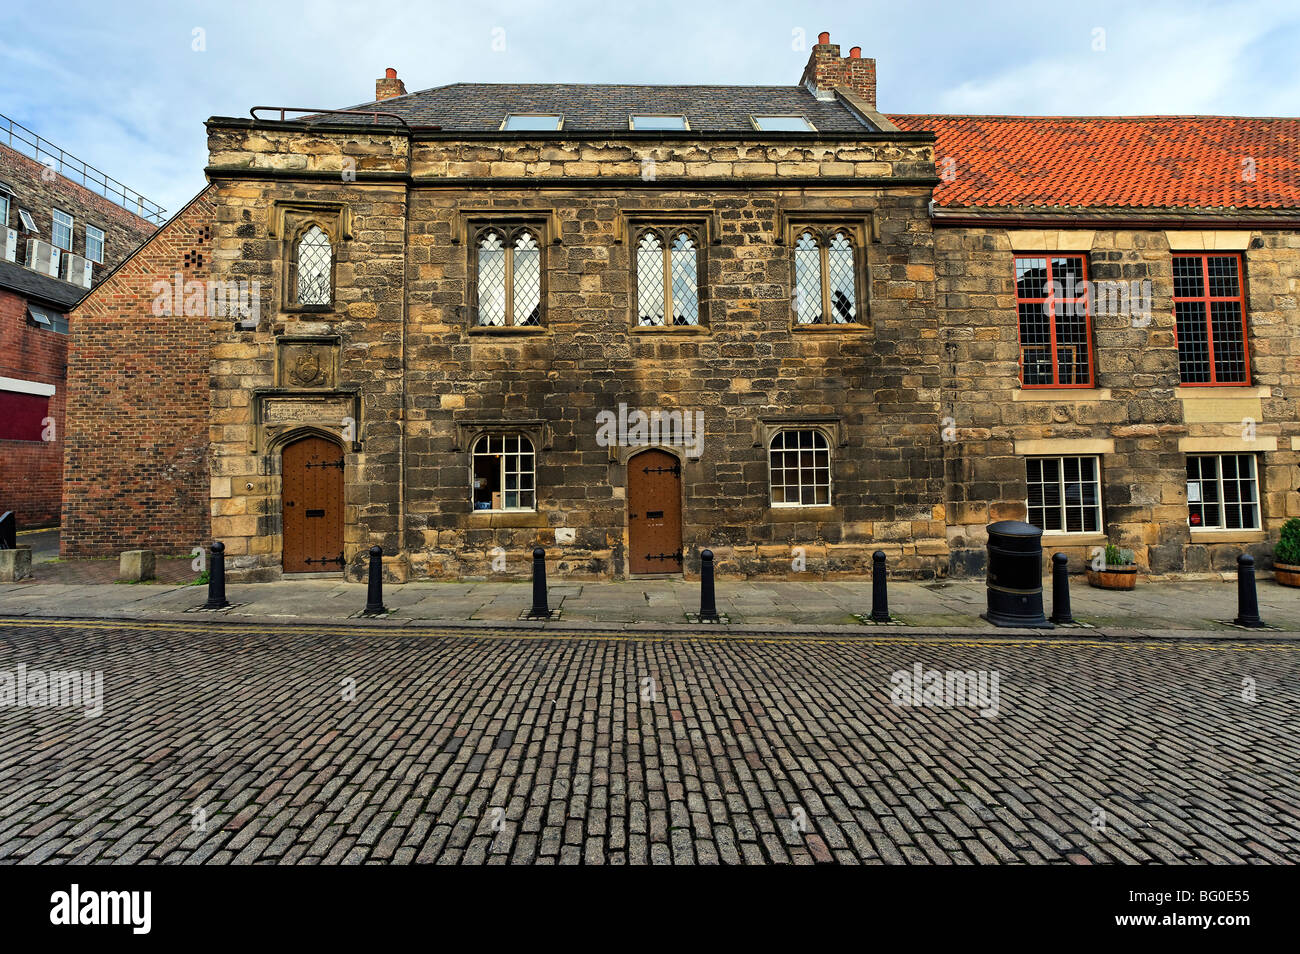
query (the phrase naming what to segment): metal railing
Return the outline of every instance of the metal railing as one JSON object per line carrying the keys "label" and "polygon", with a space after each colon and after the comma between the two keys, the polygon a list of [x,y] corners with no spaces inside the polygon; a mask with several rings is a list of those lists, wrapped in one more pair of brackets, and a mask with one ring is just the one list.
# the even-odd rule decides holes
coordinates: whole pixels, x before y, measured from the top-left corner
{"label": "metal railing", "polygon": [[160,226],[166,219],[166,210],[122,183],[65,151],[9,117],[0,114],[0,139],[11,148],[139,216]]}

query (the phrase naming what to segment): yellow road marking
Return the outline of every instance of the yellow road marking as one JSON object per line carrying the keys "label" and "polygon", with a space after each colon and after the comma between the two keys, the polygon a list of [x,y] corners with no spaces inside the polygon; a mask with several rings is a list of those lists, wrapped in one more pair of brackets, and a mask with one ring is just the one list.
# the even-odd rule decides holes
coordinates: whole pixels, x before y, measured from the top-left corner
{"label": "yellow road marking", "polygon": [[242,625],[222,620],[189,624],[183,621],[89,620],[0,617],[0,627],[19,627],[152,630],[178,632],[217,632],[244,635],[282,635],[287,632],[304,635],[345,636],[380,633],[471,640],[582,640],[638,642],[705,642],[780,645],[800,644],[849,646],[858,645],[925,647],[935,644],[971,648],[1040,647],[1106,649],[1211,651],[1265,651],[1300,652],[1300,643],[1272,642],[1244,643],[1190,643],[1180,639],[1140,642],[1115,640],[1042,638],[986,638],[939,635],[921,638],[909,635],[883,636],[804,637],[797,635],[776,637],[683,633],[652,634],[538,630],[477,631],[439,627],[315,627],[311,623],[287,622],[282,626]]}

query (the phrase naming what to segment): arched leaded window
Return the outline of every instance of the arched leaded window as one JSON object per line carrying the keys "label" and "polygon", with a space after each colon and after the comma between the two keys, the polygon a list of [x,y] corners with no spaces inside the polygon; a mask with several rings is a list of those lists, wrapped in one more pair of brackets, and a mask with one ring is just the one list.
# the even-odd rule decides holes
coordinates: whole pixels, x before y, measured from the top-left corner
{"label": "arched leaded window", "polygon": [[697,236],[692,230],[674,229],[647,229],[640,233],[636,246],[636,313],[638,326],[697,325],[700,317],[699,286],[700,244]]}
{"label": "arched leaded window", "polygon": [[543,294],[542,269],[542,250],[536,231],[527,227],[512,229],[488,227],[477,234],[477,290],[478,324],[485,326],[540,326]]}
{"label": "arched leaded window", "polygon": [[795,243],[795,280],[792,295],[796,324],[845,324],[858,322],[859,302],[857,271],[857,254],[852,233],[848,229],[831,227],[824,229],[807,228],[799,230]]}
{"label": "arched leaded window", "polygon": [[526,435],[515,433],[494,433],[482,435],[474,442],[471,453],[471,498],[475,511],[530,511],[535,509],[535,456],[532,442]]}
{"label": "arched leaded window", "polygon": [[332,247],[328,235],[318,225],[312,225],[300,234],[295,251],[296,293],[298,305],[329,305],[332,299]]}
{"label": "arched leaded window", "polygon": [[774,434],[769,444],[769,466],[772,507],[815,506],[829,506],[831,499],[830,458],[829,443],[824,433],[816,428],[782,429]]}

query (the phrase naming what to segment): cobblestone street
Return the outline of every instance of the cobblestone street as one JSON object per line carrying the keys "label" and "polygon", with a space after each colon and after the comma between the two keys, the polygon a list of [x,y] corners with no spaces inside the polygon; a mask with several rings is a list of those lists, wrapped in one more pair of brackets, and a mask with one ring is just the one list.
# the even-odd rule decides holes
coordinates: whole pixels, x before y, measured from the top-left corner
{"label": "cobblestone street", "polygon": [[[936,863],[1293,862],[1300,858],[1300,641],[1105,641],[1082,634],[1048,638],[857,636],[818,638],[421,630],[387,631],[248,624],[41,621],[0,619],[0,677],[11,694],[0,709],[0,859],[9,862],[645,863],[836,862]],[[895,673],[922,669],[996,672],[995,706],[908,706],[891,702]],[[53,670],[103,671],[103,714],[87,717],[83,707],[18,707],[13,701],[14,680]]]}

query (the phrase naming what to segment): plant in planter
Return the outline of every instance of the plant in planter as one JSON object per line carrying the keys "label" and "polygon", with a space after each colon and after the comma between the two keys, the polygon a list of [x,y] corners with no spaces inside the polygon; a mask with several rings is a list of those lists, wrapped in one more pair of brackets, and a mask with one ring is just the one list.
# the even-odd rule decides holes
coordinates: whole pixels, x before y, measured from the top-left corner
{"label": "plant in planter", "polygon": [[1121,548],[1114,544],[1108,544],[1101,555],[1104,559],[1095,559],[1088,565],[1087,578],[1090,585],[1103,589],[1131,590],[1135,588],[1137,573],[1137,568],[1132,550]]}
{"label": "plant in planter", "polygon": [[1279,584],[1300,588],[1300,518],[1293,517],[1284,522],[1278,544],[1274,547],[1274,577]]}

